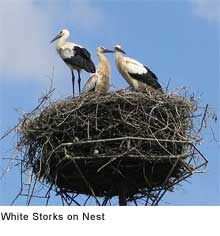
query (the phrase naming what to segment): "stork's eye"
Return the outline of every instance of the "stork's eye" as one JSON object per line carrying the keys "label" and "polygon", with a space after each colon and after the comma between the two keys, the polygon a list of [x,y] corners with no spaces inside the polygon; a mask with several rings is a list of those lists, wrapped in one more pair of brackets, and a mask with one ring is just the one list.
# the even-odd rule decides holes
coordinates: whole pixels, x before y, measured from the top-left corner
{"label": "stork's eye", "polygon": [[60,34],[64,33],[62,32],[64,31],[60,31]]}

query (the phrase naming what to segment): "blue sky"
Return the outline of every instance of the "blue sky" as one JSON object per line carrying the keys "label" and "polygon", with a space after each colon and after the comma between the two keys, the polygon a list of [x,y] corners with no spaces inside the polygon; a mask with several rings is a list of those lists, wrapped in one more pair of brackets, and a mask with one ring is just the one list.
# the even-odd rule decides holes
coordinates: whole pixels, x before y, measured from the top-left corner
{"label": "blue sky", "polygon": [[[127,55],[137,59],[151,68],[158,75],[161,85],[165,86],[171,77],[170,91],[182,86],[187,86],[191,92],[199,92],[201,105],[209,104],[219,114],[220,101],[219,96],[219,81],[220,77],[219,66],[220,59],[219,54],[219,29],[220,23],[219,12],[220,4],[218,0],[194,0],[190,1],[178,0],[159,0],[151,1],[145,0],[129,1],[123,0],[119,1],[111,0],[82,1],[36,0],[1,0],[0,5],[0,43],[1,47],[0,62],[0,135],[17,123],[19,117],[18,112],[28,112],[37,104],[38,99],[49,86],[50,82],[49,78],[54,68],[54,77],[55,97],[59,98],[71,95],[71,77],[69,70],[56,54],[54,45],[48,42],[63,28],[69,29],[71,34],[69,40],[80,44],[88,48],[92,55],[93,60],[97,65],[97,60],[95,51],[97,46],[105,46],[111,48],[116,44],[121,44]],[[194,175],[190,180],[191,183],[185,183],[173,193],[167,193],[161,205],[220,205],[220,194],[219,131],[219,124],[211,123],[204,132],[204,140],[200,147],[201,151],[208,157],[209,162],[207,173]],[[19,191],[19,176],[15,167],[0,181],[0,205],[8,205]],[[112,74],[111,83],[114,88],[123,88],[128,86],[116,70],[113,55],[108,55],[112,68]],[[0,158],[9,158],[16,141],[16,137],[11,137],[1,143]],[[5,170],[6,160],[0,159],[0,173]],[[214,129],[218,143],[214,142],[210,129],[210,125]],[[83,83],[88,79],[88,74],[82,73]],[[50,204],[58,204],[59,200],[54,198]],[[19,199],[17,204],[25,204],[24,199]],[[33,204],[43,204],[39,200]]]}

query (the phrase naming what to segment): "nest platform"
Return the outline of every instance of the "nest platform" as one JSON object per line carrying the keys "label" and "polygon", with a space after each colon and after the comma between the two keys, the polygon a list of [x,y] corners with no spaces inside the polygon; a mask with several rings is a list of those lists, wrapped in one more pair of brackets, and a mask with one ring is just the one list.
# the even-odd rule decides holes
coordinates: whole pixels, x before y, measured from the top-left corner
{"label": "nest platform", "polygon": [[125,90],[104,94],[85,94],[75,98],[69,98],[51,103],[36,113],[24,119],[19,130],[20,138],[20,145],[25,149],[23,161],[27,170],[31,169],[37,179],[41,179],[46,183],[54,186],[58,194],[84,194],[90,196],[110,199],[115,196],[119,196],[122,201],[132,201],[138,198],[147,197],[156,203],[159,196],[155,191],[169,190],[177,183],[191,174],[203,164],[194,166],[191,159],[199,152],[193,144],[194,139],[193,132],[193,120],[192,115],[195,110],[195,103],[191,100],[178,95],[155,93],[142,93]]}

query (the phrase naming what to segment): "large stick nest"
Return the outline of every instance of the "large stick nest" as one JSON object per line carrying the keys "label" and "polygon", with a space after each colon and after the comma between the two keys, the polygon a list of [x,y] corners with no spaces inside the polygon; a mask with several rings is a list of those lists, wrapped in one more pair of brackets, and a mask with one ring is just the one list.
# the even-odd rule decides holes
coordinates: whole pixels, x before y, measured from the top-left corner
{"label": "large stick nest", "polygon": [[185,168],[184,162],[176,162],[189,156],[189,140],[192,140],[192,115],[196,105],[190,100],[177,95],[172,95],[157,93],[144,93],[122,90],[106,94],[98,94],[94,93],[82,95],[75,98],[69,98],[52,103],[43,109],[25,119],[19,131],[20,135],[20,144],[25,150],[25,161],[27,168],[31,168],[36,176],[57,187],[63,192],[68,192],[91,195],[112,197],[120,194],[122,185],[126,187],[127,196],[132,196],[144,189],[151,190],[162,186],[169,187],[170,183],[181,176]]}

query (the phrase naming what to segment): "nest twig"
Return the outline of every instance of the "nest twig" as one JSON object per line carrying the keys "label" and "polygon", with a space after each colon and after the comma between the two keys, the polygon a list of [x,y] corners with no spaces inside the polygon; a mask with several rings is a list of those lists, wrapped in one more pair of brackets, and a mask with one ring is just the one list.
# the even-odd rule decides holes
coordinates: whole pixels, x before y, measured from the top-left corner
{"label": "nest twig", "polygon": [[[125,201],[135,201],[140,198],[146,197],[151,200],[151,204],[158,204],[158,191],[171,189],[172,186],[193,173],[199,165],[192,165],[192,159],[199,154],[195,144],[199,139],[194,132],[193,119],[193,114],[196,108],[196,102],[178,95],[155,93],[141,93],[125,90],[105,94],[90,93],[74,98],[69,98],[52,103],[25,118],[19,127],[20,142],[18,146],[24,150],[23,162],[27,170],[32,169],[36,178],[55,186],[57,192],[68,199],[70,194],[84,194],[95,197],[97,205],[101,205],[97,197],[104,197],[106,202],[113,197],[120,195],[123,187]],[[206,163],[205,157],[202,163]]]}

